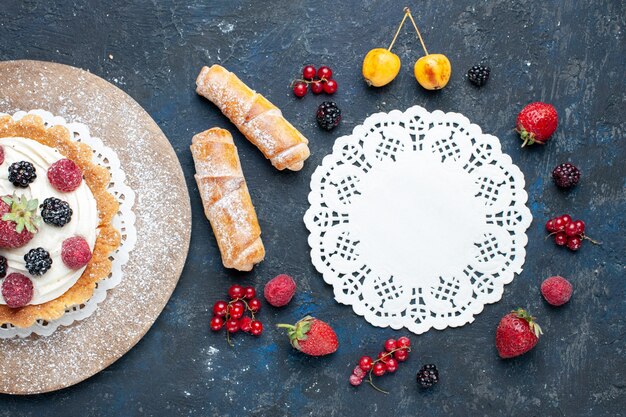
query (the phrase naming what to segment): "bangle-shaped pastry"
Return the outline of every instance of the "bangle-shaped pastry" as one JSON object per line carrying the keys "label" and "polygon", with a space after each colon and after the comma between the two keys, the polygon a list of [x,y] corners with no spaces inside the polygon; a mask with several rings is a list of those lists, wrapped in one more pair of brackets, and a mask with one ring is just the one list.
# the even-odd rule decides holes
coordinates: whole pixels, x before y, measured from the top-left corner
{"label": "bangle-shaped pastry", "polygon": [[280,170],[287,169],[294,171],[302,169],[304,162],[309,156],[308,140],[292,125],[283,117],[281,111],[264,97],[251,89],[235,75],[219,65],[214,65],[210,67],[203,67],[196,81],[198,93],[211,101],[222,111],[250,142],[260,149],[266,158],[270,160],[273,166]]}
{"label": "bangle-shaped pastry", "polygon": [[193,136],[191,150],[195,165],[196,173],[195,177],[203,204],[205,213],[210,222],[221,253],[223,265],[227,268],[232,268],[242,271],[250,271],[254,265],[262,261],[266,252],[260,237],[261,231],[243,174],[236,148],[231,135],[226,129],[213,128]]}

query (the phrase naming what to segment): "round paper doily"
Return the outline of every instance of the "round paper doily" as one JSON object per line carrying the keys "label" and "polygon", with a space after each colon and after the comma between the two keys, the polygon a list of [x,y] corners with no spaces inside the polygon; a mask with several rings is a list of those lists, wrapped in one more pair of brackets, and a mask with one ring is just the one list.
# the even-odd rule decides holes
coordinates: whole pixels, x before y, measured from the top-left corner
{"label": "round paper doily", "polygon": [[28,112],[20,111],[12,115],[14,120],[18,120],[28,114],[35,114],[42,118],[46,126],[55,126],[60,125],[67,128],[74,140],[85,143],[93,149],[93,158],[97,164],[106,168],[111,172],[111,180],[108,190],[117,200],[120,204],[118,213],[113,219],[112,224],[121,234],[121,245],[110,257],[112,261],[112,270],[108,277],[98,282],[92,296],[86,303],[68,308],[63,316],[53,321],[37,320],[35,324],[27,328],[20,328],[10,325],[0,326],[0,338],[27,337],[33,334],[44,336],[49,336],[60,326],[67,326],[76,321],[84,319],[94,313],[99,303],[105,299],[108,290],[119,284],[122,278],[122,266],[128,261],[130,252],[135,245],[137,239],[135,227],[135,216],[132,210],[135,200],[135,193],[125,182],[126,177],[116,153],[110,148],[104,145],[100,139],[91,136],[88,127],[81,123],[68,123],[64,118],[52,115],[50,112],[42,110],[33,110]]}
{"label": "round paper doily", "polygon": [[533,217],[526,206],[527,196],[523,174],[502,151],[498,138],[483,133],[479,127],[460,114],[435,111],[431,113],[417,105],[404,112],[377,113],[369,117],[349,135],[337,139],[332,152],[316,170],[311,179],[310,207],[303,218],[308,229],[312,261],[327,283],[333,285],[336,301],[352,306],[355,312],[377,327],[405,328],[415,333],[422,333],[432,328],[441,329],[469,324],[486,304],[496,302],[501,298],[504,285],[511,282],[515,274],[522,271],[527,241],[526,231]]}

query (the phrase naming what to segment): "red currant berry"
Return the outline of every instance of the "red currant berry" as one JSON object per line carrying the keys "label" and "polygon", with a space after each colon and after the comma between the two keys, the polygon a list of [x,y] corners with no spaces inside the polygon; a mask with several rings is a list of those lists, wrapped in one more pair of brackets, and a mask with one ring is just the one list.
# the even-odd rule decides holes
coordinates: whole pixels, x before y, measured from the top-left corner
{"label": "red currant berry", "polygon": [[263,330],[263,326],[261,322],[256,320],[255,320],[251,322],[251,328],[250,333],[255,336],[259,336],[261,335]]}
{"label": "red currant berry", "polygon": [[255,297],[256,293],[255,289],[252,287],[245,287],[244,290],[244,298],[248,299],[252,299]]}
{"label": "red currant berry", "polygon": [[565,232],[567,236],[575,236],[579,234],[578,229],[578,228],[574,222],[571,222],[567,224],[565,228]]}
{"label": "red currant berry", "polygon": [[362,378],[365,376],[365,372],[361,367],[357,365],[354,369],[353,371],[353,375],[358,376],[356,377]]}
{"label": "red currant berry", "polygon": [[564,233],[566,232],[560,232],[555,235],[555,243],[560,246],[562,246],[566,244],[568,239],[566,234]]}
{"label": "red currant berry", "polygon": [[311,80],[315,77],[316,73],[316,71],[315,67],[311,65],[308,65],[304,67],[302,72],[304,80]]}
{"label": "red currant berry", "polygon": [[388,358],[392,357],[390,356],[392,355],[387,355],[388,352],[386,352],[382,351],[384,352],[379,352],[378,357],[378,359],[382,362],[386,362]]}
{"label": "red currant berry", "polygon": [[232,318],[226,321],[226,328],[227,332],[232,333],[236,333],[239,329],[239,324],[238,320]]}
{"label": "red currant berry", "polygon": [[296,96],[300,98],[306,95],[307,91],[307,87],[306,83],[302,82],[296,82],[293,88],[293,91]]}
{"label": "red currant berry", "polygon": [[230,318],[235,319],[240,319],[243,315],[245,311],[245,309],[242,305],[235,303],[234,303],[230,305],[229,312]]}
{"label": "red currant berry", "polygon": [[392,373],[396,371],[398,367],[398,362],[397,360],[393,358],[389,358],[386,363],[386,371]]}
{"label": "red currant berry", "polygon": [[219,331],[222,327],[224,323],[223,319],[221,317],[217,316],[216,316],[214,317],[213,317],[210,323],[210,327],[212,331]]}
{"label": "red currant berry", "polygon": [[320,94],[324,89],[323,83],[320,81],[314,81],[310,84],[311,90],[314,94]]}
{"label": "red currant berry", "polygon": [[555,232],[559,229],[556,228],[555,222],[555,219],[551,219],[546,222],[546,230],[551,233],[554,232]]}
{"label": "red currant berry", "polygon": [[362,378],[357,377],[356,375],[352,374],[349,379],[350,384],[353,386],[359,386],[362,382]]}
{"label": "red currant berry", "polygon": [[250,332],[252,319],[247,316],[245,316],[238,320],[239,329],[244,332]]}
{"label": "red currant berry", "polygon": [[260,310],[261,306],[261,304],[260,300],[256,298],[252,298],[252,299],[248,301],[248,305],[252,312],[256,313]]}
{"label": "red currant berry", "polygon": [[394,352],[394,357],[397,361],[402,362],[407,360],[408,356],[408,352],[405,350],[396,350],[398,351]]}
{"label": "red currant berry", "polygon": [[384,346],[386,351],[389,352],[390,352],[396,349],[397,345],[397,341],[394,339],[389,339],[385,341],[385,345]]}
{"label": "red currant berry", "polygon": [[582,244],[582,240],[580,237],[575,236],[571,237],[567,240],[567,246],[570,250],[575,251],[576,251],[580,248]]}
{"label": "red currant berry", "polygon": [[397,347],[400,348],[406,348],[410,347],[410,340],[408,337],[404,336],[401,337],[397,339]]}
{"label": "red currant berry", "polygon": [[369,371],[372,367],[372,365],[373,361],[371,357],[367,356],[362,356],[359,361],[359,367],[364,371]]}
{"label": "red currant berry", "polygon": [[554,219],[554,231],[563,231],[565,227],[566,224],[561,217],[557,217],[559,218]]}
{"label": "red currant berry", "polygon": [[332,77],[332,71],[329,67],[325,66],[322,66],[318,69],[317,74],[318,78],[323,79],[330,80]]}
{"label": "red currant berry", "polygon": [[376,376],[381,376],[385,374],[386,370],[386,366],[385,364],[381,362],[374,363],[372,373]]}
{"label": "red currant berry", "polygon": [[338,85],[336,81],[331,79],[322,84],[324,85],[323,86],[324,92],[328,94],[333,94],[337,91]]}
{"label": "red currant berry", "polygon": [[233,299],[242,298],[244,293],[243,287],[241,285],[235,284],[230,287],[228,291],[228,295]]}
{"label": "red currant berry", "polygon": [[567,214],[565,214],[560,217],[564,224],[566,225],[572,221],[572,217]]}
{"label": "red currant berry", "polygon": [[585,228],[585,223],[581,220],[576,220],[574,223],[576,226],[578,234],[584,234]]}
{"label": "red currant berry", "polygon": [[221,317],[225,316],[227,311],[228,305],[225,301],[220,300],[215,303],[213,307],[213,311],[214,315]]}

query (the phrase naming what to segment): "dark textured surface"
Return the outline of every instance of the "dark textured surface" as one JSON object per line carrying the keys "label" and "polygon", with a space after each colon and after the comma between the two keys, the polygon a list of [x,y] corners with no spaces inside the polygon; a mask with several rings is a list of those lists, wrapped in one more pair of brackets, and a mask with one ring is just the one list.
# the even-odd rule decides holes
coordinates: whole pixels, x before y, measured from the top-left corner
{"label": "dark textured surface", "polygon": [[[442,91],[430,94],[418,88],[411,69],[421,50],[408,26],[396,46],[404,65],[398,78],[389,86],[375,91],[366,87],[360,76],[361,59],[370,48],[387,45],[404,5],[394,1],[310,2],[168,1],[136,2],[119,1],[57,2],[4,0],[0,5],[0,60],[25,58],[55,61],[87,69],[124,89],[154,117],[177,150],[191,190],[194,226],[188,263],[173,297],[151,331],[131,352],[92,379],[64,391],[31,397],[0,396],[0,416],[78,415],[93,416],[253,415],[258,416],[430,415],[437,416],[619,416],[626,406],[626,316],[624,271],[625,151],[624,31],[626,6],[621,0],[573,1],[422,1],[411,4],[431,52],[446,53],[453,65],[452,82]],[[486,307],[472,325],[413,336],[414,352],[394,376],[382,378],[381,385],[394,390],[388,397],[363,386],[355,390],[346,381],[361,353],[376,354],[385,339],[403,332],[374,328],[332,299],[332,291],[311,266],[303,221],[310,175],[332,147],[334,137],[347,133],[371,113],[416,105],[462,113],[501,139],[502,145],[526,175],[529,203],[535,219],[529,230],[528,254],[524,272],[506,287],[502,301]],[[193,134],[215,125],[229,128],[234,134],[263,232],[268,258],[250,274],[232,274],[223,269],[193,181],[193,167],[188,145]],[[203,64],[221,62],[273,101],[310,140],[312,155],[300,173],[278,173],[212,105],[194,94],[194,79]],[[292,305],[279,311],[265,306],[261,316],[267,330],[260,339],[238,335],[232,350],[221,336],[208,333],[209,309],[233,281],[256,284],[258,289],[275,274],[292,273],[300,287]],[[344,112],[344,123],[330,135],[317,129],[313,113],[323,96],[295,99],[287,86],[305,63],[328,64],[334,69],[340,90],[334,97]],[[517,305],[527,306],[539,319],[546,333],[533,352],[513,360],[499,360],[492,341],[499,318]],[[296,354],[272,324],[294,321],[309,312],[334,324],[340,339],[340,350],[330,357],[315,359]],[[522,105],[535,99],[554,103],[561,116],[560,127],[548,146],[522,150],[512,130],[514,119]],[[587,244],[575,255],[544,239],[543,223],[548,217],[566,212],[587,222],[589,234],[605,243],[598,248]],[[572,302],[555,310],[544,303],[538,289],[541,280],[554,273],[569,277],[576,288]],[[552,167],[565,160],[577,164],[584,173],[580,185],[570,193],[559,192],[548,177]],[[415,372],[426,362],[437,363],[443,380],[432,392],[419,392],[414,381]],[[492,77],[484,89],[472,88],[462,74],[483,57],[492,67]]]}

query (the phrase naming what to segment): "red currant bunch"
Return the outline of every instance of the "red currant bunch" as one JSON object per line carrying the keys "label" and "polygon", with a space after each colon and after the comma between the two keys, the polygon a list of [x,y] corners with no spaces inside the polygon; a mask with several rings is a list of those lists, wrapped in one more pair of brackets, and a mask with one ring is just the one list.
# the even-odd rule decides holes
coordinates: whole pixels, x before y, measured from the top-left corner
{"label": "red currant bunch", "polygon": [[213,317],[210,323],[211,330],[216,332],[225,327],[227,339],[228,343],[232,346],[229,335],[242,331],[256,336],[260,336],[263,330],[263,326],[261,322],[256,319],[255,314],[259,312],[261,305],[260,301],[256,297],[256,290],[252,287],[243,287],[237,284],[233,284],[229,289],[228,294],[231,300],[228,302],[220,300],[216,302],[213,307]]}
{"label": "red currant bunch", "polygon": [[386,394],[387,392],[379,388],[374,384],[372,376],[379,377],[387,373],[394,373],[397,369],[400,362],[405,362],[408,358],[408,354],[411,350],[410,345],[410,339],[405,336],[396,339],[389,339],[385,341],[384,350],[379,353],[376,360],[369,356],[362,356],[349,379],[350,384],[354,386],[359,386],[367,375],[367,382],[375,389]]}
{"label": "red currant bunch", "polygon": [[318,69],[311,65],[306,65],[302,71],[302,79],[295,80],[292,84],[294,94],[298,97],[306,96],[309,86],[314,94],[319,94],[323,92],[330,94],[334,94],[337,90],[338,86],[336,81],[332,77],[332,70],[326,66],[322,66]]}
{"label": "red currant bunch", "polygon": [[585,235],[585,223],[581,220],[573,220],[570,215],[565,214],[551,219],[546,222],[546,230],[550,233],[549,236],[554,236],[555,243],[559,246],[567,246],[571,251],[576,251],[581,247],[584,240],[588,240],[595,244],[601,244]]}

